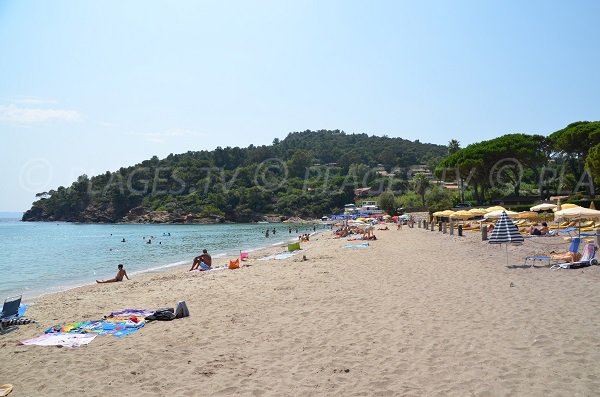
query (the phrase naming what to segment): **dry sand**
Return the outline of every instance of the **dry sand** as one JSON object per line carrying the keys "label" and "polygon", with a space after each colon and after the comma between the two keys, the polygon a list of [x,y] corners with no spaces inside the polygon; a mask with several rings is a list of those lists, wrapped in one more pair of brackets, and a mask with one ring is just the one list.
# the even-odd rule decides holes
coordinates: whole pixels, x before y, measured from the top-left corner
{"label": "dry sand", "polygon": [[[327,234],[304,245],[307,261],[301,261],[301,255],[278,261],[258,261],[255,254],[243,269],[190,274],[183,267],[121,283],[87,286],[37,299],[26,314],[39,323],[20,326],[19,330],[0,336],[0,383],[14,383],[13,396],[115,395],[170,396],[246,395],[293,396],[449,395],[460,396],[587,396],[600,394],[600,267],[557,271],[546,268],[507,268],[505,249],[481,242],[477,232],[461,237],[406,227],[402,230],[377,231],[378,240],[363,249],[344,249],[345,240],[336,240]],[[18,341],[40,335],[49,326],[93,319],[126,307],[155,308],[175,305],[177,300],[186,300],[192,316],[170,322],[153,322],[125,338],[98,337],[89,345],[76,349],[17,345]],[[526,242],[522,247],[509,247],[511,263],[520,263],[526,254],[566,246],[559,238]]]}

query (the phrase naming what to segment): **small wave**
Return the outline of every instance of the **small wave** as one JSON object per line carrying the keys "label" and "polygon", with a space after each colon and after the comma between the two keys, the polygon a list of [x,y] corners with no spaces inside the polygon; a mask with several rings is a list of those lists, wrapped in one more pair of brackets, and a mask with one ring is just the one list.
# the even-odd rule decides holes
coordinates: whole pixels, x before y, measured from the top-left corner
{"label": "small wave", "polygon": [[137,274],[141,274],[151,272],[161,271],[170,268],[187,264],[191,263],[188,259],[183,261],[179,261],[166,264],[152,267],[147,269],[135,271],[131,273],[132,275]]}

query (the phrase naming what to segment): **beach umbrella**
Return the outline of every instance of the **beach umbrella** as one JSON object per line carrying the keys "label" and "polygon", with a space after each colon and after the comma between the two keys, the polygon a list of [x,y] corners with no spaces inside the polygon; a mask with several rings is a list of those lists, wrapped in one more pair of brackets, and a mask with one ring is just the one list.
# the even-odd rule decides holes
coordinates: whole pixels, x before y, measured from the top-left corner
{"label": "beach umbrella", "polygon": [[525,241],[518,229],[509,217],[505,210],[500,216],[496,223],[489,240],[489,244],[506,244],[507,266],[508,264],[508,244],[521,244]]}
{"label": "beach umbrella", "polygon": [[485,214],[484,217],[486,219],[496,219],[501,217],[503,213],[506,214],[507,217],[512,218],[516,217],[518,214],[517,212],[505,210],[495,210],[497,211],[490,212]]}
{"label": "beach umbrella", "polygon": [[466,210],[459,210],[450,215],[450,218],[455,219],[466,220],[475,217],[476,215]]}
{"label": "beach umbrella", "polygon": [[576,206],[574,207],[560,210],[555,213],[555,217],[558,219],[564,219],[575,220],[579,222],[579,235],[581,231],[581,220],[587,220],[600,219],[600,211],[582,207]]}
{"label": "beach umbrella", "polygon": [[531,211],[522,211],[524,212],[519,212],[516,216],[517,219],[534,219],[539,217],[539,215],[537,212]]}
{"label": "beach umbrella", "polygon": [[494,207],[489,207],[485,209],[486,213],[488,213],[498,211],[505,211],[506,209],[504,207],[500,206],[492,206]]}
{"label": "beach umbrella", "polygon": [[543,211],[544,213],[543,217],[546,221],[551,219],[552,218],[551,213],[547,212],[551,210],[555,211],[557,207],[557,205],[550,203],[542,203],[537,205],[530,208],[531,211]]}
{"label": "beach umbrella", "polygon": [[485,209],[481,208],[473,208],[469,210],[468,211],[474,215],[483,215],[488,212]]}
{"label": "beach umbrella", "polygon": [[558,207],[557,206],[557,205],[549,203],[541,203],[543,204],[539,204],[530,208],[530,211],[543,211],[552,210]]}
{"label": "beach umbrella", "polygon": [[556,218],[575,220],[583,220],[600,219],[600,211],[592,209],[577,206],[571,208],[563,209],[555,213]]}
{"label": "beach umbrella", "polygon": [[594,201],[591,201],[590,206],[589,208],[592,209],[596,210],[595,205]]}
{"label": "beach umbrella", "polygon": [[576,219],[596,219],[600,218],[600,211],[593,209],[586,208],[578,206],[567,208],[563,208],[568,204],[565,204],[561,210],[556,212],[555,215],[557,218]]}
{"label": "beach umbrella", "polygon": [[454,213],[454,211],[447,209],[449,210],[446,210],[441,212],[441,216],[445,217],[449,217],[453,215]]}
{"label": "beach umbrella", "polygon": [[560,206],[560,210],[564,210],[569,209],[581,207],[575,204],[569,203],[565,203]]}

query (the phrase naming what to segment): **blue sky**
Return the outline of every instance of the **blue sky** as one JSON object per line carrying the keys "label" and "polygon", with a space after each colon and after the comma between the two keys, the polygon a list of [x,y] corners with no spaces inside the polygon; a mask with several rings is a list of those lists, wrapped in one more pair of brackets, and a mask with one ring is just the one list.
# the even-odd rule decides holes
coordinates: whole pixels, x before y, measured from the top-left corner
{"label": "blue sky", "polygon": [[0,182],[5,189],[0,197],[0,211],[19,211],[28,209],[36,193],[69,184],[81,174],[93,175],[136,163],[151,157],[218,147],[269,144],[275,138],[284,138],[288,132],[309,129],[337,129],[444,144],[457,138],[463,145],[513,132],[549,134],[576,120],[600,120],[600,31],[597,26],[600,1],[551,2],[545,1],[213,1],[0,1]]}

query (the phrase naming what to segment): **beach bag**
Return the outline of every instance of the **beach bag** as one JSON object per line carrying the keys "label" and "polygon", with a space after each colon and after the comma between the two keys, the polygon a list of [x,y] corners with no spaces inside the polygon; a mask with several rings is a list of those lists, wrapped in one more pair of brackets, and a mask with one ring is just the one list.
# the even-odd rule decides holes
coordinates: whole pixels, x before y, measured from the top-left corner
{"label": "beach bag", "polygon": [[147,321],[170,321],[176,318],[175,314],[174,313],[174,309],[160,309],[156,311],[152,315],[145,317],[146,322]]}
{"label": "beach bag", "polygon": [[230,260],[229,263],[229,269],[235,269],[239,268],[239,259],[234,259],[236,260]]}
{"label": "beach bag", "polygon": [[185,302],[186,301],[179,301],[177,304],[175,311],[175,318],[179,318],[188,317],[189,315],[189,311]]}
{"label": "beach bag", "polygon": [[296,243],[292,243],[288,244],[288,251],[292,251],[299,250],[301,249],[300,244],[299,242],[294,242]]}

